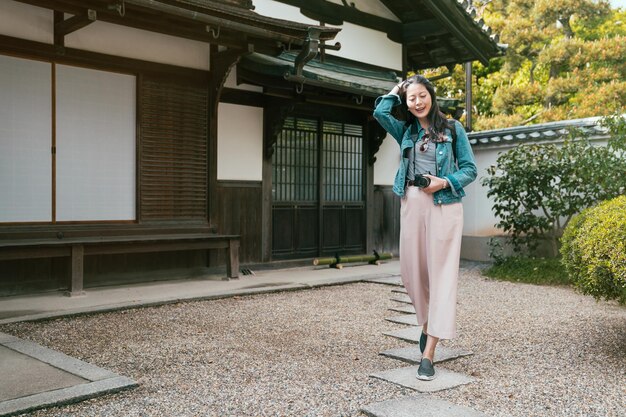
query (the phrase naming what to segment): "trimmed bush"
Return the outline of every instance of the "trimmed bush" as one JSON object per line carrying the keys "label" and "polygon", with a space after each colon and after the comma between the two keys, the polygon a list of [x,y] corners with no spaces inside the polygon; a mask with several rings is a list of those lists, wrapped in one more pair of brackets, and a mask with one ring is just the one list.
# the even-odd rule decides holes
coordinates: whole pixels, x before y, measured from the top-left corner
{"label": "trimmed bush", "polygon": [[592,295],[596,298],[617,299],[622,304],[626,303],[626,196],[622,196],[606,201],[594,207],[588,208],[572,219],[566,228],[561,240],[561,247],[562,261],[568,273],[573,284],[584,293]]}

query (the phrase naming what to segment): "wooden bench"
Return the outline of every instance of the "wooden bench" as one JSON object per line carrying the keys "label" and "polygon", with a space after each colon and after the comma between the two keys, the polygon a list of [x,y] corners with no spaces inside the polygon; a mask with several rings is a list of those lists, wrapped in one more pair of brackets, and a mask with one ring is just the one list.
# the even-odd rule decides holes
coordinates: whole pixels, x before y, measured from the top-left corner
{"label": "wooden bench", "polygon": [[84,255],[91,255],[137,253],[203,249],[226,249],[226,261],[227,279],[239,277],[239,248],[240,240],[238,235],[222,235],[211,233],[166,233],[154,234],[80,236],[64,237],[62,233],[56,238],[24,238],[5,240],[0,240],[0,260],[26,259],[60,257],[71,257],[71,277],[68,295],[72,296],[84,294],[83,287],[84,280],[83,275]]}

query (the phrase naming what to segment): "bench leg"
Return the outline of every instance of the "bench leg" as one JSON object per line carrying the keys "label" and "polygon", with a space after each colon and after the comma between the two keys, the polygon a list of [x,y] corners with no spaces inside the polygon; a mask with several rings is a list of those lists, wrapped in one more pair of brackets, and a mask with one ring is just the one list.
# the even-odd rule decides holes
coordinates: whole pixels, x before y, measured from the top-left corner
{"label": "bench leg", "polygon": [[81,244],[72,246],[71,265],[71,279],[69,291],[65,294],[70,297],[84,295],[86,294],[83,290],[83,270],[84,252],[84,248]]}
{"label": "bench leg", "polygon": [[226,267],[227,265],[227,278],[239,278],[239,240],[230,240],[228,249]]}

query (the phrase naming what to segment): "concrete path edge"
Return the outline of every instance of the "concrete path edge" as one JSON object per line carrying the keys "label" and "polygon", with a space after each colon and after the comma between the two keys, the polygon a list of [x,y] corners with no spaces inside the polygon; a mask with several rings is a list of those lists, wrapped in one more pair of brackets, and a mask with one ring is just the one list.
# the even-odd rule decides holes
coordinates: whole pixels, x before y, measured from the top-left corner
{"label": "concrete path edge", "polygon": [[79,385],[32,395],[2,402],[0,402],[0,416],[10,416],[33,411],[39,409],[79,402],[84,400],[133,388],[139,385],[130,378],[121,376],[114,377]]}

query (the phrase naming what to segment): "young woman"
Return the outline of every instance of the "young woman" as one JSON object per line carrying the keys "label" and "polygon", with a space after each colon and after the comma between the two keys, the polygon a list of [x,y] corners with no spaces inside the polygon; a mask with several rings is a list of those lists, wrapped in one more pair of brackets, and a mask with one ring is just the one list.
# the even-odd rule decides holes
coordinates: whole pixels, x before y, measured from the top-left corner
{"label": "young woman", "polygon": [[[440,339],[451,339],[456,337],[456,309],[457,287],[463,220],[461,198],[465,195],[464,188],[476,178],[477,171],[472,150],[465,131],[458,121],[448,121],[438,107],[434,87],[428,79],[416,74],[397,85],[386,95],[377,98],[374,116],[385,129],[400,145],[401,161],[395,179],[393,190],[401,199],[400,261],[402,281],[416,310],[418,325],[422,326],[420,345],[422,358],[416,377],[423,380],[431,380],[435,378],[433,363],[436,346]],[[402,104],[400,96],[404,96],[408,112],[408,120],[400,121],[391,115],[392,108]]]}

